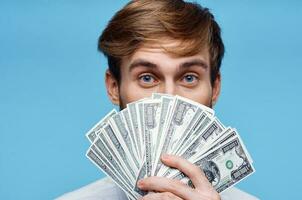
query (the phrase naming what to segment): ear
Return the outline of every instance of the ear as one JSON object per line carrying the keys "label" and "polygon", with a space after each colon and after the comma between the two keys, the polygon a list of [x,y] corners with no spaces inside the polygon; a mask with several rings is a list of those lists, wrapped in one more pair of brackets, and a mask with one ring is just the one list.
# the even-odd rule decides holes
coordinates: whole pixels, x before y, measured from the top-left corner
{"label": "ear", "polygon": [[105,77],[106,88],[107,90],[107,94],[109,97],[112,103],[116,105],[119,105],[119,88],[118,81],[116,79],[109,70],[106,70]]}
{"label": "ear", "polygon": [[216,103],[220,94],[221,86],[221,75],[219,72],[213,84],[212,93],[212,105],[213,107]]}

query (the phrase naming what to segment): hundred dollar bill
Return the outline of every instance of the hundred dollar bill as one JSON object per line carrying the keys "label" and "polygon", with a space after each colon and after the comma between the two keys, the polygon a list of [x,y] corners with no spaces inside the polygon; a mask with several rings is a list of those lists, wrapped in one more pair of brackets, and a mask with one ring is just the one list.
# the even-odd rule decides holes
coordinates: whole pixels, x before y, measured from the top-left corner
{"label": "hundred dollar bill", "polygon": [[203,131],[214,118],[211,116],[206,113],[208,112],[202,112],[197,121],[193,127],[189,132],[189,133],[184,136],[183,139],[175,150],[172,154],[179,155],[181,154],[181,152],[185,151],[188,146],[192,143],[192,141],[196,139],[199,134]]}
{"label": "hundred dollar bill", "polygon": [[225,129],[224,125],[215,117],[208,125],[204,130],[200,132],[197,136],[190,144],[180,155],[181,156],[186,159],[188,159],[192,157],[194,155],[199,152],[201,152],[216,141],[223,133],[223,132]]}
{"label": "hundred dollar bill", "polygon": [[134,103],[127,104],[127,108],[130,116],[130,119],[132,127],[133,132],[136,134],[136,138],[137,152],[141,161],[143,158],[143,150],[142,141],[141,134],[142,136],[141,130],[139,124],[139,117],[137,109],[137,104],[136,102],[132,102]]}
{"label": "hundred dollar bill", "polygon": [[[186,147],[185,151],[184,151],[178,155],[181,156],[181,157],[188,160],[196,154],[205,150],[207,145],[209,145],[216,141],[222,134],[225,128],[220,122],[217,118],[214,118],[210,124],[202,131],[201,131],[195,139],[191,143],[191,144]],[[176,170],[171,168],[164,166],[160,169],[159,175],[164,176],[168,176]]]}
{"label": "hundred dollar bill", "polygon": [[243,141],[241,137],[238,133],[238,132],[236,128],[234,128],[234,130],[237,134],[238,138],[241,142],[242,146],[244,149],[246,153],[249,158],[249,159],[253,164],[253,160],[251,156],[247,150],[246,146],[245,145],[242,141]]}
{"label": "hundred dollar bill", "polygon": [[134,191],[133,191],[125,185],[119,177],[111,170],[107,167],[104,163],[97,155],[92,149],[89,149],[86,154],[87,158],[90,160],[99,168],[116,183],[132,200],[137,199],[142,196],[138,194]]}
{"label": "hundred dollar bill", "polygon": [[[112,162],[112,158],[111,160],[108,160],[102,152],[94,145],[93,145],[89,148],[91,149],[95,152],[99,159],[102,160],[102,161],[110,170],[114,172],[118,172],[116,168],[114,168],[114,166]],[[123,173],[119,172],[120,173],[116,173],[116,175],[124,184],[126,186],[130,189],[131,188],[133,184],[129,182],[129,181],[126,176],[123,176]]]}
{"label": "hundred dollar bill", "polygon": [[126,128],[130,135],[130,137],[132,141],[133,148],[135,152],[137,158],[139,158],[139,153],[138,153],[139,151],[136,138],[137,138],[137,136],[135,132],[133,131],[130,115],[128,110],[127,108],[121,111],[121,112],[123,119],[125,122]]}
{"label": "hundred dollar bill", "polygon": [[[94,150],[97,153],[102,155],[102,160],[107,160],[110,164],[112,169],[120,174],[125,181],[129,187],[133,187],[134,183],[134,180],[132,176],[130,176],[128,170],[125,170],[122,166],[122,165],[118,163],[118,160],[117,160],[115,155],[111,154],[113,153],[109,151],[105,144],[99,136],[91,146],[90,148]],[[106,164],[107,166],[109,165],[107,164]]]}
{"label": "hundred dollar bill", "polygon": [[90,130],[86,133],[86,136],[91,143],[94,141],[97,136],[96,132],[97,133],[103,126],[104,128],[104,126],[111,117],[117,113],[118,112],[114,109],[111,111],[103,118]]}
{"label": "hundred dollar bill", "polygon": [[[160,156],[161,155],[167,153],[171,153],[176,148],[175,145],[183,136],[183,131],[185,131],[188,127],[192,128],[191,124],[190,122],[195,119],[196,115],[199,116],[201,112],[201,110],[199,106],[200,104],[179,96],[176,96],[175,98],[173,107],[170,115],[171,115],[169,120],[168,118],[168,123],[165,137],[160,146],[161,150]],[[157,174],[163,165],[159,159],[156,164],[156,168],[154,174],[157,175]],[[205,107],[204,109],[209,112],[213,113],[213,110],[209,108]]]}
{"label": "hundred dollar bill", "polygon": [[122,118],[122,114],[120,113],[118,113],[110,118],[108,122],[108,123],[111,127],[113,130],[114,134],[118,139],[118,140],[123,147],[124,151],[130,155],[136,166],[136,167],[138,170],[140,166],[139,161],[136,156],[135,146],[134,143],[133,138],[131,138],[131,134],[127,131],[126,126]]}
{"label": "hundred dollar bill", "polygon": [[112,151],[113,151],[120,161],[120,162],[124,163],[129,171],[133,177],[136,177],[136,175],[138,171],[138,169],[129,152],[128,152],[126,147],[122,145],[116,136],[111,126],[108,123],[103,129],[104,131],[102,135],[104,135],[106,139],[109,143]]}
{"label": "hundred dollar bill", "polygon": [[[176,96],[175,105],[174,109],[171,114],[171,120],[168,128],[168,132],[170,128],[175,129],[172,133],[172,138],[170,138],[170,140],[167,153],[173,153],[182,142],[191,131],[204,111],[210,115],[213,115],[214,111],[210,108],[202,105],[191,100],[184,98],[185,97]],[[176,129],[173,128],[176,127]]]}
{"label": "hundred dollar bill", "polygon": [[[240,141],[237,136],[236,138],[232,138],[222,145],[215,149],[210,152],[202,158],[194,163],[196,165],[200,167],[204,172],[206,176],[212,185],[219,193],[227,189],[236,184],[248,176],[255,172],[254,168],[242,146]],[[173,179],[181,180],[183,182],[189,185],[193,186],[192,183],[187,176],[180,172],[174,176],[173,175]]]}
{"label": "hundred dollar bill", "polygon": [[152,159],[153,166],[152,171],[152,176],[156,175],[155,174],[155,169],[154,164],[157,163],[160,158],[161,153],[160,149],[161,141],[165,140],[164,139],[164,131],[166,130],[165,128],[167,124],[167,119],[171,111],[174,99],[174,98],[157,94],[152,97],[157,98],[159,97],[161,101],[161,106],[159,124],[158,131],[156,135],[156,139],[154,147],[154,152],[155,154]]}
{"label": "hundred dollar bill", "polygon": [[194,162],[199,159],[200,159],[206,154],[224,143],[228,140],[235,137],[238,137],[238,133],[233,129],[229,127],[225,129],[219,138],[210,145],[209,146],[208,144],[209,148],[206,148],[201,151],[200,151],[193,155],[190,159],[190,161]]}
{"label": "hundred dollar bill", "polygon": [[143,102],[145,101],[141,101],[137,103],[138,120],[138,122],[140,130],[138,137],[140,137],[141,145],[142,149],[140,150],[142,150],[142,154],[141,154],[143,159],[142,159],[143,161],[145,154],[144,156],[145,151],[144,130],[144,126],[145,126],[143,118],[144,115],[143,110]]}
{"label": "hundred dollar bill", "polygon": [[[136,182],[135,181],[136,173],[132,168],[129,168],[129,164],[126,163],[125,160],[121,159],[117,152],[113,149],[115,148],[106,136],[104,129],[101,129],[99,134],[98,135],[98,141],[94,143],[94,144],[100,148],[107,157],[112,156],[113,158],[113,160],[115,160],[117,164],[116,167],[117,169],[121,169],[121,172],[125,174],[131,182],[132,183]],[[108,125],[107,125],[105,126],[110,126]]]}
{"label": "hundred dollar bill", "polygon": [[147,164],[143,163],[136,178],[135,185],[134,184],[133,190],[142,196],[146,195],[147,193],[148,192],[144,191],[137,187],[137,185],[138,181],[146,177],[146,165]]}
{"label": "hundred dollar bill", "polygon": [[[138,181],[146,176],[151,176],[152,168],[152,158],[154,155],[154,144],[156,140],[156,135],[158,131],[159,122],[160,118],[161,102],[160,100],[155,100],[149,99],[151,100],[146,100],[138,106],[142,106],[142,112],[143,112],[142,116],[141,123],[143,123],[143,133],[145,145],[145,153],[144,162],[143,162],[140,170],[139,171],[136,181]],[[145,192],[140,190],[137,186],[138,185],[135,185],[134,190],[140,194],[142,195],[146,193]]]}
{"label": "hundred dollar bill", "polygon": [[253,159],[252,158],[247,150],[247,149],[244,143],[237,130],[237,129],[229,127],[222,133],[222,136],[207,148],[206,151],[200,152],[202,153],[195,154],[191,160],[193,161],[200,158],[202,156],[208,152],[212,150],[220,145],[221,145],[228,140],[232,138],[233,138],[237,137],[239,140],[246,154],[251,162],[252,163],[253,163]]}
{"label": "hundred dollar bill", "polygon": [[239,140],[246,154],[251,162],[252,164],[253,162],[253,160],[246,148],[244,143],[243,143],[242,139],[238,133],[238,131],[234,128],[229,127],[227,128],[226,128],[219,139],[217,140],[207,148],[206,147],[206,151],[199,152],[193,156],[190,160],[193,162],[198,159],[199,159],[205,154],[209,152],[215,148],[216,148],[224,143],[228,140],[232,138],[233,138],[237,137]]}
{"label": "hundred dollar bill", "polygon": [[[232,129],[231,128],[227,128],[224,132],[223,130],[222,136],[214,142],[213,142],[212,146],[208,149],[206,148],[198,152],[188,159],[189,161],[193,163],[198,160],[204,157],[205,154],[210,151],[216,148],[220,145],[221,145],[226,141],[233,137],[235,137],[237,136],[236,132],[232,131]],[[164,174],[163,176],[170,178],[174,176],[175,176],[175,174],[179,173],[179,170],[170,168],[168,168]]]}
{"label": "hundred dollar bill", "polygon": [[160,100],[148,100],[143,102],[143,116],[144,130],[143,132],[145,144],[145,160],[144,164],[146,165],[146,174],[149,178],[152,174],[152,168],[153,168],[152,164],[153,158],[155,155],[155,150],[156,152],[155,145],[156,137],[158,133],[158,129],[160,124],[159,122],[160,118],[161,102]]}
{"label": "hundred dollar bill", "polygon": [[[197,110],[195,115],[186,129],[186,130],[183,131],[183,135],[180,136],[179,139],[180,138],[174,146],[172,152],[169,153],[173,154],[177,154],[178,151],[181,151],[181,149],[186,147],[186,144],[190,144],[190,141],[195,138],[194,137],[196,132],[199,131],[208,124],[209,121],[213,118],[214,112],[212,109],[206,106],[197,103],[198,107],[198,110]],[[187,99],[188,102],[195,103],[196,105],[196,103],[192,101]]]}
{"label": "hundred dollar bill", "polygon": [[144,131],[143,125],[143,121],[142,117],[143,117],[142,109],[142,105],[140,105],[140,103],[152,98],[144,98],[139,100],[138,101],[127,104],[127,108],[130,116],[131,126],[132,124],[132,129],[135,134],[136,138],[136,143],[138,151],[136,152],[139,154],[139,158],[140,160],[144,160],[144,146],[143,129]]}

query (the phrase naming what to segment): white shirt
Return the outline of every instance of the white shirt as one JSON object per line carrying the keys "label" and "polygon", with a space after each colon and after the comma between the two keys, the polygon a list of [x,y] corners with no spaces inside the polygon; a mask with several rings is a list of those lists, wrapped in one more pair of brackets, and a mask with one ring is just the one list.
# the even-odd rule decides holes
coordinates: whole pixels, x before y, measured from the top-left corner
{"label": "white shirt", "polygon": [[[56,200],[127,200],[127,198],[124,192],[107,177],[106,177],[83,187],[79,189],[65,194],[57,198]],[[234,187],[231,188],[221,193],[221,200],[259,200],[259,199]]]}

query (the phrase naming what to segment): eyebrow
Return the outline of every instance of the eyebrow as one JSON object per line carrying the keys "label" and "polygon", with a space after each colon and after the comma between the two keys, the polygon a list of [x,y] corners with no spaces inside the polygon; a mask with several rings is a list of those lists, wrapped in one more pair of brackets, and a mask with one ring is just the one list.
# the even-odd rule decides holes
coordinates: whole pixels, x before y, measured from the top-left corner
{"label": "eyebrow", "polygon": [[197,66],[201,67],[205,69],[209,68],[208,67],[207,63],[203,60],[201,59],[195,59],[188,61],[181,64],[180,65],[179,67],[182,68],[188,68],[193,66]]}
{"label": "eyebrow", "polygon": [[157,64],[151,62],[143,59],[138,59],[136,60],[132,63],[130,64],[129,71],[132,71],[133,69],[141,66],[151,68],[157,68]]}
{"label": "eyebrow", "polygon": [[[207,63],[204,60],[200,59],[194,59],[180,64],[179,66],[180,70],[182,68],[188,68],[193,66],[197,66],[201,67],[205,69],[209,68],[208,67]],[[141,66],[149,68],[157,68],[158,65],[149,61],[142,59],[137,59],[137,60],[130,64],[129,71],[132,71],[133,69]]]}

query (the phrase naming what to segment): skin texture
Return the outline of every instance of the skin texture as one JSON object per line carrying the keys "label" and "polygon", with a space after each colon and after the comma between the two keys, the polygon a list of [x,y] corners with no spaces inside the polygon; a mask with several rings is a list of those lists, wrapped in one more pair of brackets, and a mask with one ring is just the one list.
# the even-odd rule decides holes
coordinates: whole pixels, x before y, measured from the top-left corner
{"label": "skin texture", "polygon": [[[217,100],[220,92],[221,80],[219,74],[212,86],[210,76],[210,63],[209,54],[207,48],[198,54],[192,56],[176,57],[166,52],[162,47],[173,46],[176,48],[178,43],[169,41],[164,43],[150,46],[145,45],[138,49],[133,55],[123,58],[121,66],[121,80],[119,84],[108,70],[106,72],[106,81],[107,93],[113,104],[119,105],[121,109],[125,108],[126,104],[146,97],[150,97],[152,93],[156,92],[182,96],[193,100],[209,107],[213,106]],[[198,167],[178,156],[164,155],[161,161],[168,166],[176,168],[185,173],[192,181],[195,188],[193,189],[178,181],[162,177],[148,177],[138,183],[139,188],[148,191],[156,191],[156,193],[150,193],[142,198],[145,200],[169,199],[204,200],[219,200],[220,196],[207,180],[204,174]]]}

